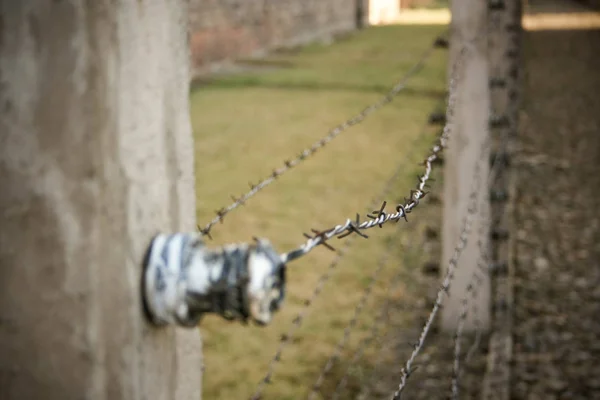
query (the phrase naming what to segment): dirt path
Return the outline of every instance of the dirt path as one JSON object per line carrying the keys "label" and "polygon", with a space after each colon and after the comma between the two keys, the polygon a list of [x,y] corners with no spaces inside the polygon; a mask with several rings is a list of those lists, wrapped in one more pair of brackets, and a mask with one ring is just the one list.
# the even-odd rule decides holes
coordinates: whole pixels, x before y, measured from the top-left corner
{"label": "dirt path", "polygon": [[520,154],[517,170],[516,227],[516,256],[514,350],[511,388],[513,399],[600,399],[600,30],[542,30],[525,32],[523,53],[525,59],[524,98],[519,141]]}

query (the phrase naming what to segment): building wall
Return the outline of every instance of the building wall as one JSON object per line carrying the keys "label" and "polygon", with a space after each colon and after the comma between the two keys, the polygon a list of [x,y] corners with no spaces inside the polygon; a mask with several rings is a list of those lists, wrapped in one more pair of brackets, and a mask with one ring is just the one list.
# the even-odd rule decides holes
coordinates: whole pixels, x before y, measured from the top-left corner
{"label": "building wall", "polygon": [[[367,0],[189,0],[190,41],[193,65],[196,70],[201,70],[215,63],[236,58],[256,55],[275,48],[288,47],[319,40],[329,40],[335,35],[356,29],[358,9],[366,8]],[[364,8],[358,5],[366,4]]]}

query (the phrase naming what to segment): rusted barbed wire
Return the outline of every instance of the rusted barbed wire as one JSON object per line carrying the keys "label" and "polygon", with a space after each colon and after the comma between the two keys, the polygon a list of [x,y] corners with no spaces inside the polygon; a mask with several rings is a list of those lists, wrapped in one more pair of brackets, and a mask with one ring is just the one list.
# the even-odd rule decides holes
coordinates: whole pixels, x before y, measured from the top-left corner
{"label": "rusted barbed wire", "polygon": [[216,216],[202,228],[199,224],[197,229],[204,235],[210,238],[210,233],[213,226],[222,221],[227,214],[244,204],[252,197],[275,181],[279,177],[302,162],[332,141],[340,134],[349,128],[361,122],[373,113],[392,101],[406,86],[409,80],[420,71],[421,71],[429,57],[433,54],[434,50],[447,40],[439,37],[426,49],[418,60],[390,90],[386,95],[376,102],[366,107],[358,114],[330,130],[327,135],[319,140],[303,151],[297,157],[285,161],[282,167],[274,169],[270,175],[264,178],[256,184],[249,183],[250,190],[238,197],[232,196],[233,203],[216,211]]}
{"label": "rusted barbed wire", "polygon": [[465,56],[468,48],[464,47],[458,57],[457,61],[453,67],[450,79],[446,123],[438,139],[423,162],[425,169],[422,175],[418,176],[418,183],[415,189],[410,191],[409,198],[405,198],[404,204],[397,204],[394,212],[388,214],[385,210],[387,202],[383,202],[380,209],[367,214],[367,220],[361,222],[358,213],[355,220],[347,219],[345,223],[326,230],[312,230],[314,235],[305,234],[308,240],[298,248],[282,255],[282,262],[286,263],[308,254],[313,249],[321,244],[328,246],[326,241],[334,237],[342,238],[354,234],[367,238],[363,231],[377,226],[381,227],[388,222],[397,222],[403,219],[407,222],[407,215],[419,205],[420,200],[428,194],[425,190],[433,168],[433,164],[447,146],[452,127],[450,122],[453,118],[457,99],[457,92],[458,72]]}

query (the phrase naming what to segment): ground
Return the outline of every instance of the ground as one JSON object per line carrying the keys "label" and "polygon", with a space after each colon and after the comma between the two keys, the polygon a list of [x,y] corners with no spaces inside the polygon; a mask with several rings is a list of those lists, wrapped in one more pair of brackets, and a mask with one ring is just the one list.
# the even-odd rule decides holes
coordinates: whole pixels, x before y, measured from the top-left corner
{"label": "ground", "polygon": [[600,261],[600,29],[530,31],[525,34],[525,58],[524,99],[518,143],[520,153],[517,173],[516,236],[514,359],[512,393],[514,399],[600,399]]}

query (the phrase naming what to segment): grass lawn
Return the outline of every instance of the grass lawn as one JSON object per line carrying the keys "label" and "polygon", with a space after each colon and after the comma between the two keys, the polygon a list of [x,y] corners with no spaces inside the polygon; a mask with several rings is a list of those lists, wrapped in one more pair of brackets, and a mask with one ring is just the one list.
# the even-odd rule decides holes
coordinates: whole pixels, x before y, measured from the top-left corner
{"label": "grass lawn", "polygon": [[[191,113],[196,142],[197,216],[201,226],[214,216],[214,211],[231,202],[230,195],[238,195],[248,189],[248,182],[254,183],[327,133],[329,129],[359,112],[365,106],[378,100],[414,63],[445,27],[411,26],[387,26],[366,29],[330,45],[312,45],[299,50],[274,54],[248,71],[196,85],[191,94]],[[212,245],[251,240],[252,236],[269,238],[280,252],[288,251],[303,242],[302,233],[314,229],[328,228],[360,212],[362,216],[399,164],[404,168],[386,199],[392,203],[407,196],[421,170],[419,163],[433,142],[439,128],[423,128],[429,113],[442,104],[445,87],[447,50],[436,50],[425,67],[396,99],[362,123],[344,132],[330,144],[226,217],[223,224],[214,226]],[[263,399],[291,399],[304,398],[343,332],[376,264],[377,257],[387,241],[395,240],[398,244],[338,362],[325,384],[326,389],[334,386],[358,342],[366,333],[382,301],[387,283],[398,268],[419,268],[418,259],[407,260],[402,242],[420,228],[418,218],[422,209],[417,208],[399,236],[391,225],[369,231],[370,240],[357,239],[318,297],[275,370],[272,384],[266,388]],[[243,326],[210,315],[201,322],[205,361],[203,384],[204,399],[248,399],[263,376],[281,335],[286,332],[335,254],[321,246],[306,257],[290,264],[288,272],[288,295],[283,308],[268,327]],[[368,351],[365,360],[353,370],[354,386],[372,362],[372,353]],[[439,182],[433,182],[433,191],[440,191]],[[339,249],[343,240],[335,240],[331,242]],[[399,290],[393,295],[401,299],[403,291]]]}

